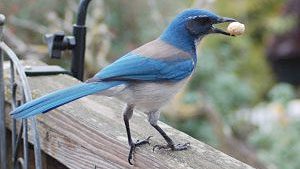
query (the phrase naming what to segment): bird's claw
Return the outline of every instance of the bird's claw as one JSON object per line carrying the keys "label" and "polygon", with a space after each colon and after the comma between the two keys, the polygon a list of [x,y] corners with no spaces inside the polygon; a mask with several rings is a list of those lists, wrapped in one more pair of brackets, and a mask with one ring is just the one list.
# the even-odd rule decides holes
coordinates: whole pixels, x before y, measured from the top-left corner
{"label": "bird's claw", "polygon": [[146,144],[150,145],[150,138],[154,136],[150,136],[144,140],[141,141],[137,140],[137,143],[136,141],[135,146],[137,146],[141,145]]}
{"label": "bird's claw", "polygon": [[173,151],[179,151],[188,149],[190,147],[190,143],[189,142],[184,144],[179,144],[175,145],[173,144],[161,145],[157,145],[153,146],[153,150],[154,152],[157,147],[158,150],[163,149],[171,149]]}
{"label": "bird's claw", "polygon": [[142,145],[147,144],[151,145],[150,144],[150,138],[154,136],[149,136],[147,139],[140,141],[138,139],[136,143],[132,143],[130,146],[130,149],[128,157],[128,161],[130,165],[132,165],[134,164],[130,161],[133,159],[133,155],[135,152],[135,148]]}

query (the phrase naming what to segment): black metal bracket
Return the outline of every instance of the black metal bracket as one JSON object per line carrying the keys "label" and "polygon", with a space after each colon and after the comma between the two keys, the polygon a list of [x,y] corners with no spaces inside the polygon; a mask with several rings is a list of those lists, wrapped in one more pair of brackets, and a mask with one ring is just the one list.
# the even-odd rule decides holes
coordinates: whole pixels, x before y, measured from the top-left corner
{"label": "black metal bracket", "polygon": [[45,40],[48,46],[49,54],[51,58],[55,58],[57,59],[61,58],[61,55],[62,51],[67,50],[72,50],[72,57],[71,72],[74,77],[80,80],[83,80],[84,70],[84,56],[85,52],[86,32],[86,28],[85,24],[87,11],[88,6],[91,0],[81,0],[79,6],[76,25],[75,23],[73,26],[73,36],[65,36],[64,32],[59,32],[52,34],[46,34],[45,36]]}
{"label": "black metal bracket", "polygon": [[47,66],[25,66],[25,70],[24,70],[26,75],[29,76],[46,76],[50,75],[65,74],[69,74],[71,75],[69,71],[66,70],[59,66],[55,65],[49,65]]}

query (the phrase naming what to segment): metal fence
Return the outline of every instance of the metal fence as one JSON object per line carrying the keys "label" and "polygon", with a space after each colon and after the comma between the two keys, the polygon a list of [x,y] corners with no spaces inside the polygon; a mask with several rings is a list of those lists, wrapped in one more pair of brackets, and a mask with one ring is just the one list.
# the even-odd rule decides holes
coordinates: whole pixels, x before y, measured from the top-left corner
{"label": "metal fence", "polygon": [[[29,131],[28,124],[30,121],[33,137],[35,166],[35,169],[42,169],[41,157],[41,153],[38,130],[37,129],[37,122],[35,117],[28,119],[24,119],[20,120],[20,127],[17,127],[17,120],[11,118],[12,122],[12,145],[11,149],[12,153],[12,159],[8,159],[7,154],[6,132],[5,125],[5,87],[5,83],[3,75],[3,63],[4,57],[8,59],[10,63],[10,71],[9,84],[11,92],[7,92],[11,94],[11,108],[12,110],[21,105],[27,102],[32,100],[32,97],[28,81],[25,74],[24,69],[15,53],[5,43],[3,39],[5,18],[4,15],[0,15],[0,133],[1,169],[8,169],[8,162],[11,161],[14,169],[29,169],[29,150],[28,137]],[[23,147],[23,154],[20,153],[21,144]]]}
{"label": "metal fence", "polygon": [[[24,69],[15,53],[6,45],[3,39],[5,18],[4,15],[0,15],[0,89],[0,157],[1,167],[0,169],[7,169],[8,160],[7,157],[7,151],[5,121],[5,86],[3,74],[3,60],[6,55],[10,63],[10,74],[9,81],[11,97],[11,109],[13,110],[20,105],[32,100],[32,97]],[[73,54],[71,68],[71,74],[76,78],[83,81],[84,67],[85,39],[86,37],[86,28],[85,24],[88,5],[92,0],[80,0],[77,16],[77,22],[73,26],[73,35],[69,36],[65,36],[63,32],[60,32],[52,34],[47,34],[45,37],[49,49],[49,53],[52,58],[61,58],[61,52],[65,50],[72,50]],[[28,123],[30,122],[32,128],[34,149],[35,167],[37,169],[42,169],[41,153],[38,130],[37,129],[37,122],[35,117],[28,119],[23,119],[20,121],[21,125],[18,129],[17,124],[17,120],[12,119],[12,159],[11,159],[14,169],[29,169],[29,158],[28,135],[29,130]],[[45,75],[45,69],[47,74],[67,73],[65,72],[67,71],[55,68],[50,69],[46,66],[43,71],[39,70],[32,72],[36,75]],[[23,154],[21,155],[19,150],[20,150],[23,140]]]}

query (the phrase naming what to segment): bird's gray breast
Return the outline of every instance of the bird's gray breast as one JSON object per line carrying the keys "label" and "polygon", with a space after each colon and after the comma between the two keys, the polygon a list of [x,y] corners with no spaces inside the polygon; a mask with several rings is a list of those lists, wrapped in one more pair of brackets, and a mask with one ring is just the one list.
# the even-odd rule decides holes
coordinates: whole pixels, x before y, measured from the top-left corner
{"label": "bird's gray breast", "polygon": [[114,96],[127,103],[135,105],[137,109],[139,109],[145,112],[156,111],[157,111],[169,101],[186,83],[188,79],[189,78],[187,78],[177,82],[162,82],[158,83],[154,82],[142,82],[129,84],[126,88],[115,95]]}

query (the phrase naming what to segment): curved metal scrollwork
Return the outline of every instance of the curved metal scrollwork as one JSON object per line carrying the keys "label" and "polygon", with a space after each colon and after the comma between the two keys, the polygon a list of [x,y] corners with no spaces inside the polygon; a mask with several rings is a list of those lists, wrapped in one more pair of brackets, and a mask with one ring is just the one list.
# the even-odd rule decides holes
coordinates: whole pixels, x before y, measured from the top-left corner
{"label": "curved metal scrollwork", "polygon": [[[4,91],[3,68],[3,58],[5,53],[6,57],[7,55],[10,62],[10,78],[11,102],[11,106],[12,110],[20,105],[32,100],[31,92],[28,81],[26,77],[24,69],[15,53],[5,44],[3,40],[3,36],[4,16],[0,14],[0,68],[0,79],[1,83],[0,88],[2,92],[0,94],[1,99],[0,100],[4,105],[0,104],[1,108],[0,125],[0,130],[4,130],[4,133],[1,132],[1,168],[5,169],[7,168],[6,164],[7,160],[5,148],[6,147],[5,138],[5,123],[4,100],[5,95]],[[34,151],[35,159],[35,169],[42,169],[41,158],[41,154],[39,136],[37,128],[37,122],[35,117],[28,119],[22,119],[21,124],[18,131],[17,126],[17,120],[12,119],[12,160],[13,168],[16,169],[20,168],[25,169],[29,169],[28,134],[29,130],[28,127],[28,123],[30,120],[33,134]],[[20,148],[23,135],[23,156],[21,157],[19,153]]]}

